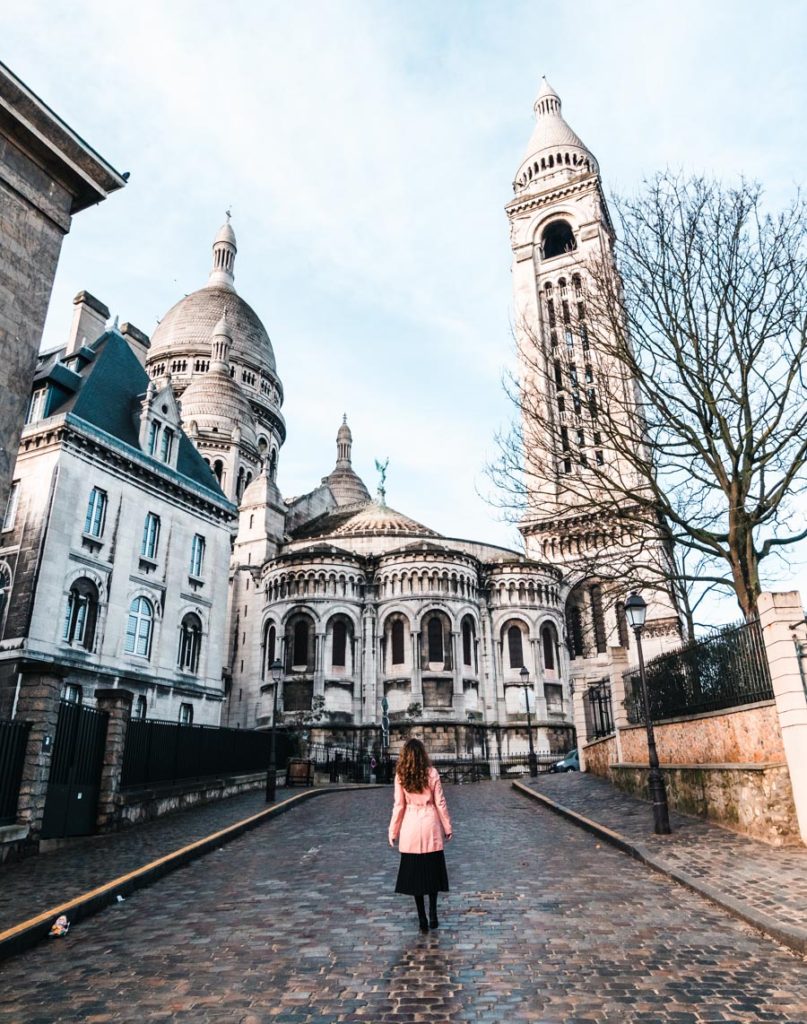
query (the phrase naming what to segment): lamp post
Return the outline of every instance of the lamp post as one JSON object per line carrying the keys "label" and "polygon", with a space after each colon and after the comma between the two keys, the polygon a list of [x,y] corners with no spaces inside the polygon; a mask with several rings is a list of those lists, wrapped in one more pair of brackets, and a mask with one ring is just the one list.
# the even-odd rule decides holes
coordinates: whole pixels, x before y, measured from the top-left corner
{"label": "lamp post", "polygon": [[276,794],[276,782],[277,778],[276,763],[276,724],[278,689],[283,670],[283,666],[278,658],[272,663],[270,671],[273,684],[273,700],[272,717],[270,731],[270,743],[269,764],[266,783],[266,803],[274,802]]}
{"label": "lamp post", "polygon": [[529,773],[532,778],[537,777],[537,759],[534,748],[533,741],[531,719],[529,693],[530,688],[529,679],[529,672],[525,665],[521,667],[520,674],[521,684],[524,689],[525,695],[529,751],[528,757]]}
{"label": "lamp post", "polygon": [[664,778],[659,765],[645,672],[641,639],[641,632],[644,627],[647,607],[646,603],[638,593],[632,593],[625,603],[625,611],[629,624],[633,628],[636,639],[642,697],[647,735],[649,770],[649,787],[653,808],[654,828],[655,834],[666,835],[671,833],[666,792]]}

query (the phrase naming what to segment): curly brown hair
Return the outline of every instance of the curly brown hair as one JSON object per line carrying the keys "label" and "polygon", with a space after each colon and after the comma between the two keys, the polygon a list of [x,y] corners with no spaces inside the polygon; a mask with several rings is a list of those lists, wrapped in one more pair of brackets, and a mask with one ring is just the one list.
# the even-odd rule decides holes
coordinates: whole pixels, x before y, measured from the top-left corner
{"label": "curly brown hair", "polygon": [[425,746],[420,740],[413,738],[405,742],[398,760],[396,771],[397,777],[405,790],[412,793],[421,793],[427,788],[430,762]]}

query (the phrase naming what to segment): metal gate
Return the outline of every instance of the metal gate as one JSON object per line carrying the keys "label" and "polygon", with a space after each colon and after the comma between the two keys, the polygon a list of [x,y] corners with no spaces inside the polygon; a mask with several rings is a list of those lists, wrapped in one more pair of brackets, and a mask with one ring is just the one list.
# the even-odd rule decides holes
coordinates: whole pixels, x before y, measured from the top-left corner
{"label": "metal gate", "polygon": [[108,721],[108,713],[63,701],[60,706],[43,818],[42,838],[57,838],[92,834],[95,830],[97,808]]}

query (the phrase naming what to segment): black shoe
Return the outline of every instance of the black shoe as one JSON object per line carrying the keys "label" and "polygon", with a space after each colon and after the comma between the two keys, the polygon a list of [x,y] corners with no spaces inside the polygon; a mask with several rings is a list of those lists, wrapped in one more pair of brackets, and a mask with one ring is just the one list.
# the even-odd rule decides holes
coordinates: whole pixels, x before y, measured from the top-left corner
{"label": "black shoe", "polygon": [[439,928],[439,922],[436,913],[429,916],[429,927],[434,930]]}
{"label": "black shoe", "polygon": [[429,925],[425,916],[419,916],[419,928],[422,933],[428,933],[429,929]]}

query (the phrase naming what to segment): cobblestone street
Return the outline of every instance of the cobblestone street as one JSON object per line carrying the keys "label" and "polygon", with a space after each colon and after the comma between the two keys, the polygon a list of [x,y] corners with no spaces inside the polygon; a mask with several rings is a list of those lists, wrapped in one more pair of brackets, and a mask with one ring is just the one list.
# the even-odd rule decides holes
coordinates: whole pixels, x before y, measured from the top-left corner
{"label": "cobblestone street", "polygon": [[725,912],[653,872],[499,783],[446,788],[457,836],[447,851],[452,893],[441,901],[441,929],[424,937],[418,931],[411,899],[392,893],[399,855],[385,843],[391,790],[332,794],[302,805],[75,927],[65,939],[48,941],[0,966],[0,1021],[39,1024],[61,1021],[147,1021],[318,1024],[341,1021],[394,1022],[651,1022],[683,1024],[704,1022],[807,1021],[807,969],[802,959],[755,932]]}

